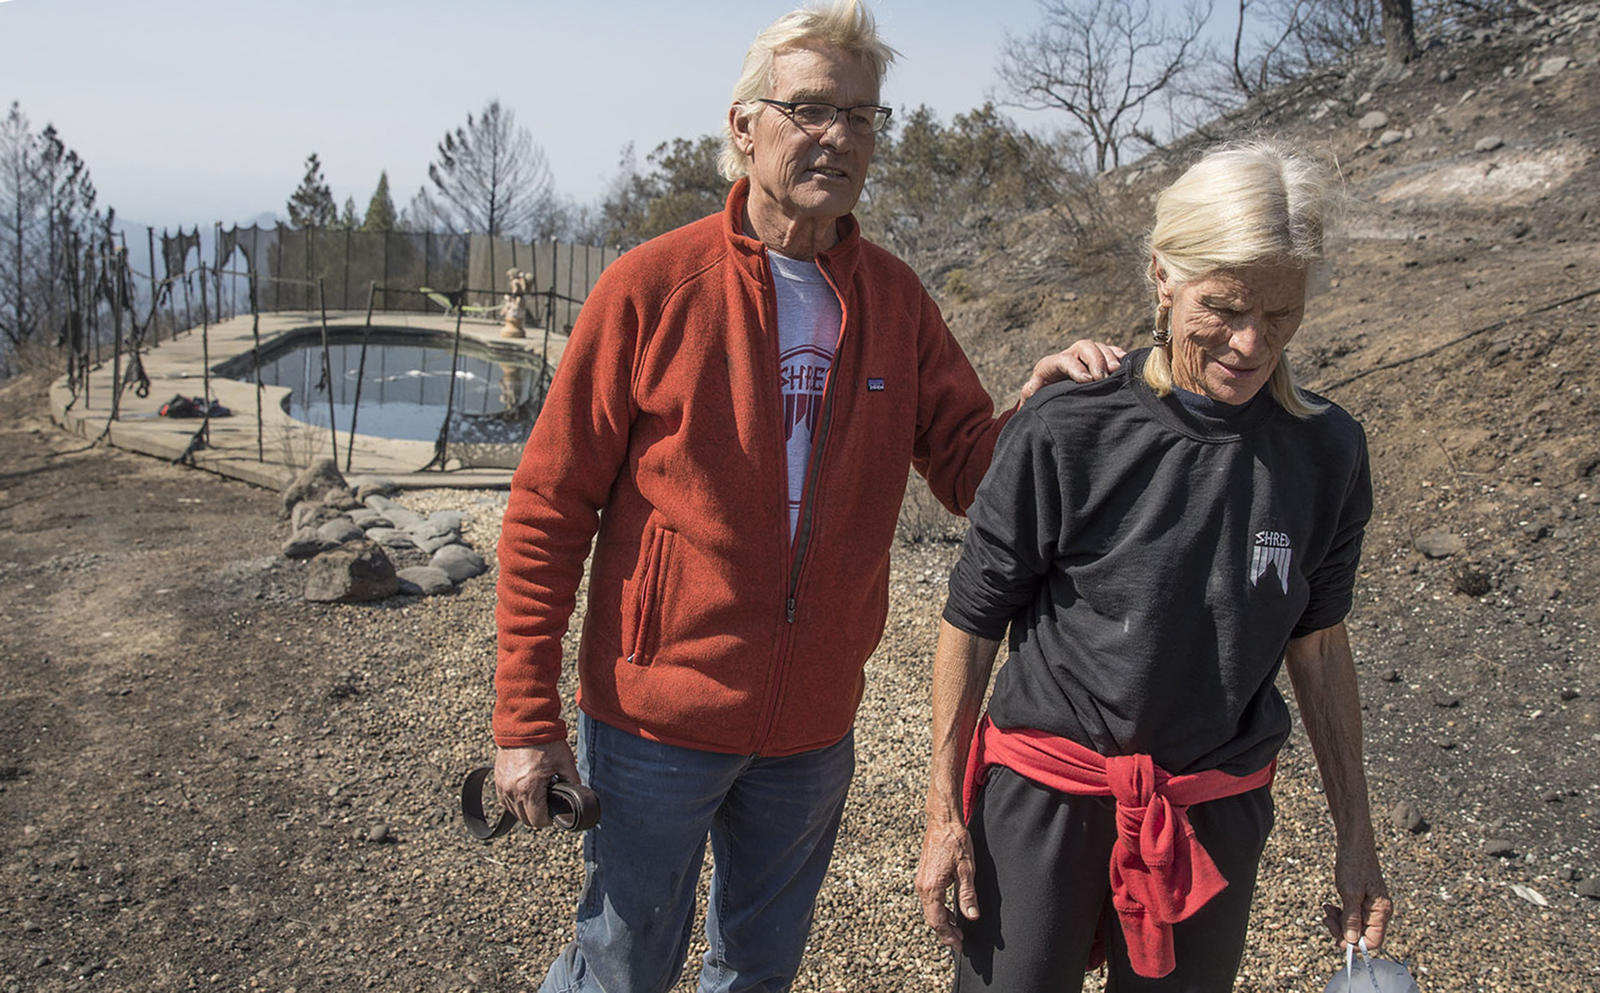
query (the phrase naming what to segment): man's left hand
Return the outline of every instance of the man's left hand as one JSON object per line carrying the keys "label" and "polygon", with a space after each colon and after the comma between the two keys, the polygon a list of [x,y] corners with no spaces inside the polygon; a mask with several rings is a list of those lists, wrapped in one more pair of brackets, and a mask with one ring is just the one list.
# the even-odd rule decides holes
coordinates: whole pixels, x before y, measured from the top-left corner
{"label": "man's left hand", "polygon": [[1093,382],[1104,378],[1119,369],[1126,350],[1117,346],[1088,339],[1081,339],[1074,342],[1063,351],[1046,356],[1037,362],[1029,379],[1021,390],[1021,400],[1025,401],[1041,388],[1052,383],[1068,379],[1080,383]]}

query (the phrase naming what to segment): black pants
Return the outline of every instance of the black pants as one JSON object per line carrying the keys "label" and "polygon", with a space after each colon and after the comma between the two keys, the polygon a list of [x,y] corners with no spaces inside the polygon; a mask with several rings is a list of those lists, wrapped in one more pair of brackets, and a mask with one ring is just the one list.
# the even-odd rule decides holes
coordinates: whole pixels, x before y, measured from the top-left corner
{"label": "black pants", "polygon": [[1095,930],[1105,924],[1108,993],[1226,993],[1232,989],[1239,965],[1259,860],[1275,816],[1269,787],[1189,807],[1188,816],[1196,835],[1230,885],[1189,919],[1173,926],[1176,968],[1169,976],[1154,980],[1134,974],[1110,895],[1109,860],[1116,837],[1113,799],[1063,794],[1039,785],[1004,767],[994,768],[975,804],[970,828],[976,856],[979,920],[962,922],[963,949],[956,962],[955,993],[993,990],[1008,993],[1075,993],[1080,990]]}

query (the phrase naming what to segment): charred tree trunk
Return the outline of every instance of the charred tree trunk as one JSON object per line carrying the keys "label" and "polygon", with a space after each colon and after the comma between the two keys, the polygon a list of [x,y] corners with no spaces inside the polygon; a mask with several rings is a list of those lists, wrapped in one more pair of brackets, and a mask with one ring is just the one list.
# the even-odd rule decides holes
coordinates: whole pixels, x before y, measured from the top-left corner
{"label": "charred tree trunk", "polygon": [[1419,54],[1415,37],[1413,4],[1411,0],[1380,0],[1382,15],[1382,27],[1385,44],[1386,60],[1393,64],[1408,63],[1416,59]]}

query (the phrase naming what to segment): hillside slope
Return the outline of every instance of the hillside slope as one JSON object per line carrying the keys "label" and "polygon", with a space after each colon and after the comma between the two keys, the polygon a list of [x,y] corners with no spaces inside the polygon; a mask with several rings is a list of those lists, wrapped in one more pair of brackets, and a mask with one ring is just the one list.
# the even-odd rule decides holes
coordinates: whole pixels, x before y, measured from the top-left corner
{"label": "hillside slope", "polygon": [[[1360,65],[1339,85],[1274,94],[1275,104],[1218,130],[1282,138],[1338,160],[1349,198],[1331,254],[1332,283],[1315,298],[1290,352],[1303,379],[1360,417],[1370,437],[1377,500],[1352,627],[1366,709],[1369,763],[1379,819],[1406,800],[1420,808],[1428,828],[1416,836],[1395,828],[1385,843],[1402,909],[1395,948],[1432,965],[1438,989],[1477,989],[1473,982],[1553,988],[1534,976],[1573,966],[1574,941],[1590,943],[1600,914],[1600,653],[1600,475],[1600,234],[1600,43],[1600,5],[1584,3],[1436,43],[1405,73],[1386,76],[1379,59]],[[1125,269],[1084,279],[1073,267],[1070,245],[1023,239],[975,274],[989,292],[948,311],[953,325],[998,395],[1015,386],[1030,359],[1083,334],[1143,346],[1151,306],[1135,238],[1149,224],[1152,195],[1191,159],[1198,142],[1104,177],[1102,185],[1140,217],[1123,214],[1130,254]],[[1434,956],[1459,931],[1476,932],[1480,961],[1439,963]],[[1538,892],[1548,908],[1516,894],[1513,884]]]}

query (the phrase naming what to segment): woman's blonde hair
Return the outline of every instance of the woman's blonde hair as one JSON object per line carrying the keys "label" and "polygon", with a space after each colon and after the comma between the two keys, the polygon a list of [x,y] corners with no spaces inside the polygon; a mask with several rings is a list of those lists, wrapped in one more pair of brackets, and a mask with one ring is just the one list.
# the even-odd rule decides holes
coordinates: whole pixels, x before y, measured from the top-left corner
{"label": "woman's blonde hair", "polygon": [[[1324,220],[1330,209],[1333,182],[1329,171],[1315,161],[1277,144],[1259,141],[1229,145],[1207,153],[1158,196],[1155,223],[1149,237],[1147,276],[1154,285],[1158,270],[1169,282],[1181,284],[1224,270],[1263,265],[1298,267],[1313,275],[1324,258]],[[1307,417],[1323,408],[1300,392],[1286,355],[1281,356],[1269,382],[1272,394],[1282,408],[1296,417]],[[1154,348],[1143,366],[1143,378],[1159,396],[1172,392],[1171,364],[1165,348]],[[1166,330],[1171,315],[1157,296],[1156,327]]]}
{"label": "woman's blonde hair", "polygon": [[[879,37],[873,16],[859,0],[838,0],[825,6],[798,9],[781,17],[758,34],[746,55],[742,71],[733,91],[733,102],[741,106],[740,117],[745,120],[760,113],[767,107],[758,100],[771,94],[773,58],[781,51],[806,47],[831,49],[856,56],[872,73],[876,86],[880,89],[888,68],[898,53]],[[719,157],[719,171],[732,182],[748,173],[748,158],[735,142],[731,125],[724,124],[725,143]]]}

